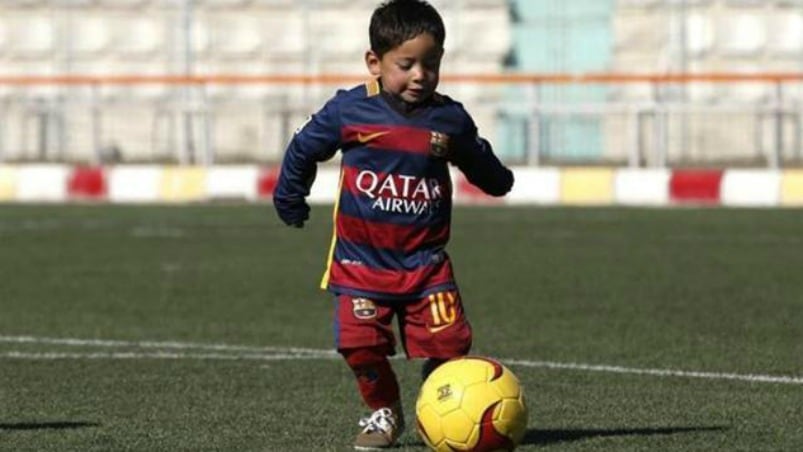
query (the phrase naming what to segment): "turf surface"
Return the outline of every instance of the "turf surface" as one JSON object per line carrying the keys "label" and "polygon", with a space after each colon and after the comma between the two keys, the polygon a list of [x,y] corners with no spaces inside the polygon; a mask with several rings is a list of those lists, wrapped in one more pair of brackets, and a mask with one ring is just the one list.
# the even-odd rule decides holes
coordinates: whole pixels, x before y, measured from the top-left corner
{"label": "turf surface", "polygon": [[[349,451],[358,417],[364,414],[347,367],[330,352],[332,299],[317,288],[330,238],[329,208],[314,208],[312,221],[301,231],[280,226],[269,205],[146,206],[0,206],[0,451],[218,451]],[[526,387],[531,413],[529,429],[520,450],[672,451],[790,451],[803,449],[803,257],[803,216],[797,210],[508,208],[463,208],[456,210],[450,251],[475,333],[475,352],[508,360]],[[410,419],[418,381],[418,362],[395,361]],[[709,377],[624,374],[609,368],[545,368],[544,363],[708,373]],[[409,430],[398,450],[423,450],[423,443]],[[750,375],[793,378],[787,383],[752,381]]]}

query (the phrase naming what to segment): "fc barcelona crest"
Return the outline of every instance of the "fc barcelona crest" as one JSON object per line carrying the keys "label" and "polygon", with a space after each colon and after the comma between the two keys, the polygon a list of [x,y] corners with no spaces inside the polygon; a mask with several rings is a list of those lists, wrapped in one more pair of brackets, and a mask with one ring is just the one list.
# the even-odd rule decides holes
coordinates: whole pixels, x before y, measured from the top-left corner
{"label": "fc barcelona crest", "polygon": [[364,320],[367,320],[375,318],[377,314],[376,306],[371,300],[364,298],[352,298],[353,308],[353,313],[356,318]]}
{"label": "fc barcelona crest", "polygon": [[431,131],[430,143],[431,145],[430,152],[434,157],[444,158],[448,157],[449,153],[449,137],[447,134],[439,132]]}

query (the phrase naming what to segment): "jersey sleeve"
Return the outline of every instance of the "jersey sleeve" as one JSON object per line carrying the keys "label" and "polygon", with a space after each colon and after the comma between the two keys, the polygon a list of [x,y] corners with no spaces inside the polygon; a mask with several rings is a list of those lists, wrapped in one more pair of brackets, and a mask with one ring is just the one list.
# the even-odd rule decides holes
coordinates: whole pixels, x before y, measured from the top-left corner
{"label": "jersey sleeve", "polygon": [[462,133],[456,137],[451,154],[451,160],[464,174],[469,182],[479,188],[487,194],[494,196],[502,196],[509,192],[512,187],[514,180],[512,171],[502,164],[493,151],[491,144],[478,134],[477,128],[470,116],[466,113],[466,120]]}
{"label": "jersey sleeve", "polygon": [[274,203],[278,206],[303,202],[304,198],[308,196],[315,177],[318,163],[332,158],[341,145],[340,133],[338,97],[336,96],[325,104],[321,110],[311,116],[296,132],[287,147],[284,155],[278,182],[274,194]]}

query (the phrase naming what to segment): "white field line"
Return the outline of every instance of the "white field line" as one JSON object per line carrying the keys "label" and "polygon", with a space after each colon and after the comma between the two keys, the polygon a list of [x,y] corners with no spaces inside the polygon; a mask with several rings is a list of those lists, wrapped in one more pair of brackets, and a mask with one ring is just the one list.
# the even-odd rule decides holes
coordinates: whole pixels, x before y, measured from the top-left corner
{"label": "white field line", "polygon": [[506,364],[513,366],[562,370],[570,370],[592,372],[598,372],[665,377],[693,378],[719,380],[731,380],[755,383],[771,383],[782,384],[803,385],[803,377],[751,374],[744,374],[713,372],[691,371],[672,369],[631,368],[611,365],[598,365],[578,363],[566,363],[543,361],[514,360],[501,360]]}
{"label": "white field line", "polygon": [[[72,347],[126,348],[155,349],[155,351],[65,352],[34,352],[12,351],[0,352],[0,359],[41,360],[71,360],[86,359],[111,360],[138,359],[193,360],[236,360],[269,361],[315,359],[339,359],[339,355],[333,350],[290,347],[261,347],[219,344],[210,344],[181,342],[131,341],[41,337],[29,336],[0,336],[0,343],[57,345]],[[633,368],[620,366],[511,359],[499,359],[507,365],[531,368],[624,374],[670,378],[688,378],[718,380],[728,380],[755,383],[803,385],[803,377],[755,374],[745,374],[667,369]]]}
{"label": "white field line", "polygon": [[302,355],[306,354],[318,356],[340,356],[333,350],[316,349],[292,347],[262,347],[219,344],[209,344],[171,341],[166,342],[148,341],[133,341],[63,338],[56,338],[29,336],[0,336],[0,343],[31,344],[39,344],[82,347],[117,348],[171,349],[176,350],[196,350],[238,353],[250,353],[283,354]]}
{"label": "white field line", "polygon": [[37,360],[142,360],[146,359],[167,360],[206,360],[229,361],[279,361],[313,359],[335,359],[334,355],[296,354],[257,354],[249,353],[241,354],[219,353],[196,353],[156,351],[152,352],[88,352],[84,353],[48,352],[31,352],[9,351],[0,353],[0,359]]}

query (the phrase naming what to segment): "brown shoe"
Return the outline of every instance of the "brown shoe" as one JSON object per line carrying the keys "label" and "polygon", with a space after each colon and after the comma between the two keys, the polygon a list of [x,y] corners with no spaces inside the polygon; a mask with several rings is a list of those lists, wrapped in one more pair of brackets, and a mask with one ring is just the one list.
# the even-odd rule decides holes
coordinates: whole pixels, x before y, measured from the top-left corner
{"label": "brown shoe", "polygon": [[353,447],[357,450],[380,450],[394,446],[397,440],[404,430],[404,423],[403,414],[401,408],[397,406],[393,408],[382,408],[376,411],[369,416],[360,420],[359,425],[364,428],[357,436]]}

